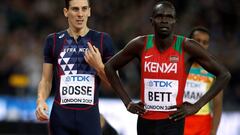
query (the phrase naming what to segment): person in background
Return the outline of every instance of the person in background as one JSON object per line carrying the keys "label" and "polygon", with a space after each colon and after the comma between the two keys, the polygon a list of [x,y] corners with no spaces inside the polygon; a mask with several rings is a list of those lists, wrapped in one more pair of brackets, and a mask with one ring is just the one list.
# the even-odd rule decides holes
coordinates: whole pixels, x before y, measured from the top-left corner
{"label": "person in background", "polygon": [[[185,122],[184,135],[216,135],[218,127],[220,122],[222,110],[223,91],[221,91],[212,101],[208,103],[199,110],[195,115],[187,116],[185,120]],[[215,76],[208,72],[202,67],[197,63],[196,62],[192,64],[192,65],[188,75],[187,82],[185,88],[184,101],[186,101],[193,104],[197,102],[209,89],[213,83],[215,79]],[[208,29],[202,26],[198,26],[198,27],[193,28],[190,34],[189,38],[191,38],[195,40],[200,43],[200,44],[204,49],[208,49],[209,46],[210,36]]]}

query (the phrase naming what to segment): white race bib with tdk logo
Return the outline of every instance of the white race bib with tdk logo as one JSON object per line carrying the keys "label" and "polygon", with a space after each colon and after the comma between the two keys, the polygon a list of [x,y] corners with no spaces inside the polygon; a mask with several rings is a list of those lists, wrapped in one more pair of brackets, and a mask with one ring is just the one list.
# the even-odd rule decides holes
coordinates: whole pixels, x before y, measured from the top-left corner
{"label": "white race bib with tdk logo", "polygon": [[193,104],[197,102],[207,91],[207,83],[198,81],[188,80],[187,80],[185,88],[184,99],[183,101],[186,101]]}
{"label": "white race bib with tdk logo", "polygon": [[95,80],[95,76],[90,74],[79,74],[75,75],[62,75],[61,78],[60,84],[60,88],[61,104],[87,104],[92,105],[94,104]]}
{"label": "white race bib with tdk logo", "polygon": [[144,79],[144,94],[145,108],[150,111],[174,111],[177,109],[169,109],[170,106],[176,105],[176,101],[178,92],[178,80],[159,79]]}

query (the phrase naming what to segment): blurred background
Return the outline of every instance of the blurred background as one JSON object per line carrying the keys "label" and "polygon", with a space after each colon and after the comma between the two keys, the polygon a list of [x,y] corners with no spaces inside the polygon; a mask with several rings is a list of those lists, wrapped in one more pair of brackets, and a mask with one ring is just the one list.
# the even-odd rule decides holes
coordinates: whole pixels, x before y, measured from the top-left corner
{"label": "blurred background", "polygon": [[[44,40],[48,34],[66,29],[67,27],[67,21],[63,14],[64,0],[1,0],[0,9],[0,128],[0,135],[4,134],[47,134],[47,124],[37,122],[34,114],[35,108],[35,103],[38,83],[41,77]],[[235,120],[240,118],[240,83],[238,82],[240,79],[240,47],[239,43],[240,39],[240,0],[173,0],[176,7],[177,17],[177,23],[175,29],[175,33],[188,36],[190,31],[194,26],[201,25],[209,28],[211,34],[210,51],[232,72],[232,78],[228,86],[224,91],[223,112],[225,120],[232,118],[237,122],[228,122],[234,125],[230,126],[222,126],[220,134],[224,134],[223,131],[228,129],[236,131],[236,135],[240,133],[240,122]],[[128,41],[139,35],[148,34],[153,32],[149,19],[154,1],[155,0],[91,0],[91,7],[92,15],[89,19],[89,26],[90,28],[109,33],[112,37],[114,41],[114,48],[116,52],[123,48]],[[134,60],[122,69],[119,73],[131,97],[137,99],[139,95],[139,77],[138,61]],[[120,102],[114,92],[101,89],[100,96],[104,106],[110,106],[114,104],[112,102]],[[101,109],[103,113],[107,113],[107,118],[111,123],[113,116],[106,112],[106,109]],[[120,134],[126,134],[130,131],[120,131],[119,129]],[[220,124],[227,122],[222,120]],[[49,103],[51,106],[51,97]],[[115,117],[123,117],[117,115]]]}

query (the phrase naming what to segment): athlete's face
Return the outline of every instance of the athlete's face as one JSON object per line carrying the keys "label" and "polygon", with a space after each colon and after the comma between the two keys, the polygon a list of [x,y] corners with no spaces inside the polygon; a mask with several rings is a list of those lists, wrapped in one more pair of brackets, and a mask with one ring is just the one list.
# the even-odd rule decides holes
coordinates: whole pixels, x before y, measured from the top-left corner
{"label": "athlete's face", "polygon": [[209,35],[205,32],[199,31],[195,31],[193,34],[192,38],[200,43],[200,45],[206,49],[208,49],[209,45],[209,39],[210,39]]}
{"label": "athlete's face", "polygon": [[172,33],[175,22],[176,22],[175,17],[175,13],[174,9],[169,6],[165,4],[158,4],[158,6],[157,4],[153,10],[153,13],[151,19],[153,25],[155,30],[158,34],[167,36],[168,35]]}
{"label": "athlete's face", "polygon": [[84,28],[88,26],[87,25],[88,17],[90,17],[90,9],[89,5],[88,0],[71,0],[69,3],[69,8],[64,8],[64,13],[65,17],[69,18],[68,19],[69,27],[76,30],[79,30]]}

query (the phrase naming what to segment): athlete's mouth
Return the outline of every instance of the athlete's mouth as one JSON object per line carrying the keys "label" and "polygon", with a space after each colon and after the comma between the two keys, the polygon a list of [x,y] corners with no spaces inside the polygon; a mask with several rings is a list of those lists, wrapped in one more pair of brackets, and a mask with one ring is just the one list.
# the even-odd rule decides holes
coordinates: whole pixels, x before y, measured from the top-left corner
{"label": "athlete's mouth", "polygon": [[78,20],[76,20],[76,22],[81,24],[85,21],[81,19],[80,19]]}
{"label": "athlete's mouth", "polygon": [[160,27],[160,30],[167,31],[169,30],[169,27]]}

